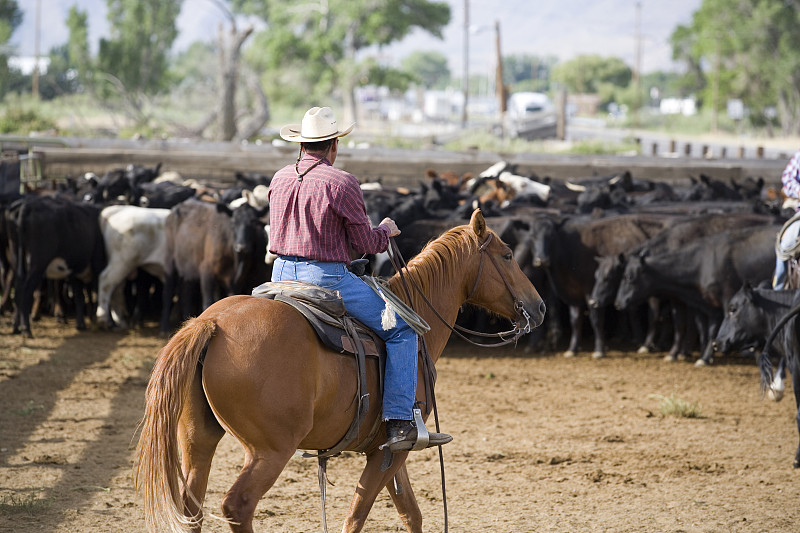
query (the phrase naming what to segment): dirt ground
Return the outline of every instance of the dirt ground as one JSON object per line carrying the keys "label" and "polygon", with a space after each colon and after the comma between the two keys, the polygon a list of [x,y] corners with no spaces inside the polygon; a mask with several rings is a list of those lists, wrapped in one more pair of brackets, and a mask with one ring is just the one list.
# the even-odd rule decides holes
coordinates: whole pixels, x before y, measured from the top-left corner
{"label": "dirt ground", "polygon": [[[664,363],[661,354],[612,353],[604,360],[593,360],[585,353],[569,360],[557,355],[526,355],[521,348],[479,349],[452,342],[439,363],[437,393],[442,429],[455,437],[444,449],[450,532],[783,532],[799,530],[798,473],[791,466],[798,437],[791,391],[780,404],[760,399],[757,368],[751,358],[719,357],[711,368],[695,368],[689,363]],[[81,332],[46,319],[34,324],[32,341],[10,335],[10,323],[3,317],[0,330],[0,532],[143,532],[143,510],[130,481],[135,428],[143,410],[144,392],[153,358],[162,344],[154,328],[135,333]],[[256,529],[265,532],[308,532],[322,531],[315,459],[294,458],[257,509]],[[433,449],[410,456],[409,469],[428,532],[445,530],[438,458]],[[364,460],[361,455],[349,454],[330,461],[327,514],[330,531],[339,531]],[[215,458],[207,505],[214,512],[236,476],[243,457],[237,442],[226,435]],[[364,529],[370,532],[403,531],[388,494],[381,494]],[[659,410],[663,396],[699,404],[701,417],[663,416]],[[225,525],[208,518],[204,531],[229,531]]]}

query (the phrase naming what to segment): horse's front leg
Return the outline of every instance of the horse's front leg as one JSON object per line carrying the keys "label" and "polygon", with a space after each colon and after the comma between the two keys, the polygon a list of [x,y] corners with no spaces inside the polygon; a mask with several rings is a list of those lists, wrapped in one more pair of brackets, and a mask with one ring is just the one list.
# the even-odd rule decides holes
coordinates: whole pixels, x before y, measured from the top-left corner
{"label": "horse's front leg", "polygon": [[413,492],[410,482],[405,461],[395,474],[393,480],[388,483],[386,487],[406,528],[409,533],[419,532],[422,531],[422,515],[418,504]]}
{"label": "horse's front leg", "polygon": [[[361,476],[342,529],[342,533],[356,533],[361,531],[378,494],[392,479],[401,468],[405,472],[405,462],[408,452],[394,454],[392,466],[382,473],[380,469],[384,454],[382,450],[376,450],[367,455],[367,463]],[[422,533],[421,527],[417,529],[407,529],[411,533]],[[408,521],[405,526],[409,528]],[[401,512],[408,512],[407,509]]]}

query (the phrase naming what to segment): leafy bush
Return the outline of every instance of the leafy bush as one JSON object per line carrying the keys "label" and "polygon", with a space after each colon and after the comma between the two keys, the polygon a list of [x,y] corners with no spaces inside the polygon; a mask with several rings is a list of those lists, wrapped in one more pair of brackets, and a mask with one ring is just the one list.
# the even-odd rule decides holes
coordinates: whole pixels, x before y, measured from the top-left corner
{"label": "leafy bush", "polygon": [[0,116],[0,133],[7,134],[15,134],[26,135],[32,132],[40,132],[50,130],[56,130],[57,126],[54,122],[44,117],[32,109],[15,108],[11,108],[6,110],[4,114]]}

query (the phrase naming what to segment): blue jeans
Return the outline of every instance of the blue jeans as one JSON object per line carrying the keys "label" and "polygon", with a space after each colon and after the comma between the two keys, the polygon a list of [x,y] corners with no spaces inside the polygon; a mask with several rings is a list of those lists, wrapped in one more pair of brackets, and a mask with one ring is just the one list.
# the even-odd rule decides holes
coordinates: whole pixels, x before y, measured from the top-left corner
{"label": "blue jeans", "polygon": [[386,342],[387,356],[384,380],[383,419],[395,419],[412,420],[414,403],[416,394],[418,347],[417,333],[398,316],[396,326],[389,330],[383,331],[381,323],[381,314],[386,304],[373,290],[357,276],[349,271],[344,263],[317,261],[294,257],[281,256],[273,263],[272,281],[291,280],[301,280],[340,292],[348,313],[358,319],[378,334]]}

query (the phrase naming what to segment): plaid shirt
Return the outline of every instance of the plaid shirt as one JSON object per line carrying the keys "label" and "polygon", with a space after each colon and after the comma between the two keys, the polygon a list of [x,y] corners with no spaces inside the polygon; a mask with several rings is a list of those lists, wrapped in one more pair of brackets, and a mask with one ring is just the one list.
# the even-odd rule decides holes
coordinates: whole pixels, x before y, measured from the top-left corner
{"label": "plaid shirt", "polygon": [[[352,175],[331,165],[327,159],[323,161],[298,181],[294,163],[283,168],[272,177],[269,193],[270,219],[270,251],[278,255],[299,256],[316,260],[347,263],[351,260],[350,247],[359,254],[384,252],[388,247],[389,229],[383,225],[373,229],[367,215],[362,192],[358,180]],[[306,153],[298,165],[301,173],[318,160]]]}
{"label": "plaid shirt", "polygon": [[781,179],[783,186],[783,191],[786,196],[791,198],[800,199],[800,151],[798,151],[792,158],[786,166]]}

